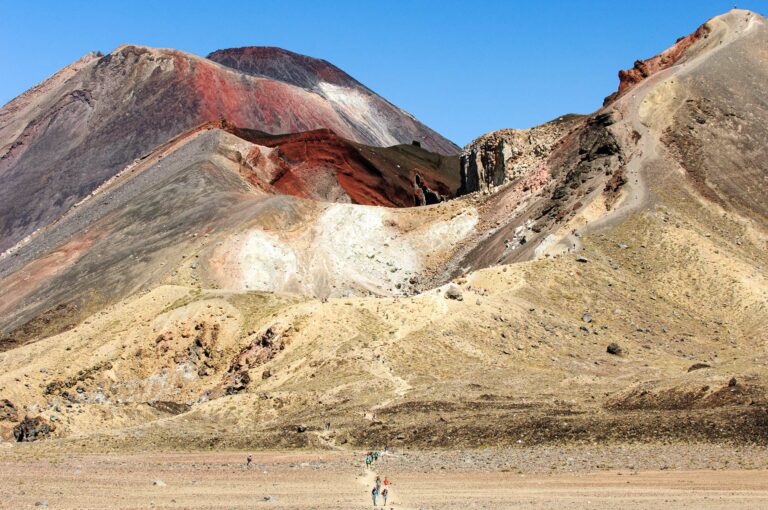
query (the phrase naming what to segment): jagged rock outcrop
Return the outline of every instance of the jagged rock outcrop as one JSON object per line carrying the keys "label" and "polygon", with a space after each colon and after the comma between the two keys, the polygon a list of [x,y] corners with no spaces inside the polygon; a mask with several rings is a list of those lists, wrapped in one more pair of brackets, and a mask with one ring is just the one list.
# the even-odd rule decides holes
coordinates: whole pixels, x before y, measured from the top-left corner
{"label": "jagged rock outcrop", "polygon": [[678,39],[674,45],[659,54],[647,59],[635,61],[633,68],[626,70],[620,70],[618,74],[620,82],[618,91],[606,97],[603,104],[607,106],[623,95],[636,85],[650,76],[675,64],[684,56],[686,52],[694,43],[703,38],[707,38],[711,30],[709,25],[703,23],[696,31],[689,35]]}
{"label": "jagged rock outcrop", "polygon": [[[533,154],[523,156],[523,160],[511,160],[506,170],[514,175],[509,184],[490,197],[494,204],[492,216],[489,221],[494,231],[466,253],[458,265],[464,271],[468,268],[479,268],[494,264],[515,262],[535,256],[537,247],[551,234],[561,229],[601,193],[610,194],[613,202],[627,179],[623,174],[624,158],[621,147],[611,127],[615,120],[610,113],[600,113],[588,117],[575,119],[571,129],[562,129],[563,135],[550,145],[550,151],[538,158]],[[526,164],[525,170],[517,170],[515,164]],[[614,179],[616,173],[622,174]]]}
{"label": "jagged rock outcrop", "polygon": [[590,117],[578,133],[576,144],[569,150],[557,155],[560,171],[554,178],[555,186],[550,196],[542,202],[540,211],[536,216],[536,224],[531,228],[536,232],[541,232],[552,228],[555,222],[561,222],[574,214],[583,204],[582,199],[594,189],[605,189],[606,185],[603,181],[610,181],[615,172],[620,171],[622,162],[621,149],[613,133],[608,129],[614,122],[613,116],[608,112]]}
{"label": "jagged rock outcrop", "polygon": [[550,153],[557,143],[578,121],[582,117],[575,115],[566,115],[543,125],[524,130],[504,129],[483,135],[466,146],[461,154],[461,185],[457,194],[462,195],[478,191],[487,191],[522,176],[535,169]]}
{"label": "jagged rock outcrop", "polygon": [[253,331],[251,342],[240,350],[231,362],[220,383],[214,388],[203,396],[202,401],[226,395],[236,394],[246,389],[251,381],[249,369],[262,365],[270,361],[280,352],[284,350],[287,344],[286,332],[269,327],[263,333],[258,335]]}

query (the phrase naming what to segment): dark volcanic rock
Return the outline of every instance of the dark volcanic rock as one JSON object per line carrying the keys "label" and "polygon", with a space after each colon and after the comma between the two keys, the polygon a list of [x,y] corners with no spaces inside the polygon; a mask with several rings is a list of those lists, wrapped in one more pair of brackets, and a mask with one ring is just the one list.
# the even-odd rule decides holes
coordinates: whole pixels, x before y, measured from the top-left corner
{"label": "dark volcanic rock", "polygon": [[362,84],[337,67],[324,60],[313,58],[275,47],[243,47],[219,50],[209,54],[206,58],[231,68],[250,75],[261,76],[285,82],[302,88],[311,89],[317,88],[319,83],[324,82],[345,87],[356,87],[365,88]]}
{"label": "dark volcanic rock", "polygon": [[55,426],[40,416],[32,417],[26,416],[19,424],[14,427],[13,432],[15,438],[17,442],[30,442],[45,438],[55,430]]}
{"label": "dark volcanic rock", "polygon": [[179,403],[171,401],[154,401],[149,403],[150,406],[160,411],[175,415],[182,414],[190,409],[190,405],[183,403]]}

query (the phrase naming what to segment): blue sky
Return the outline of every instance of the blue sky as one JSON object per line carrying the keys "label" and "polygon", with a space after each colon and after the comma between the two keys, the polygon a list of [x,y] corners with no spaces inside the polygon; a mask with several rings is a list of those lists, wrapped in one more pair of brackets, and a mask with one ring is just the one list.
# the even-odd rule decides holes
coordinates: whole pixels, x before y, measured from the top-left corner
{"label": "blue sky", "polygon": [[[92,49],[107,52],[122,43],[174,48],[202,55],[217,49],[250,45],[276,46],[328,60],[460,145],[488,131],[506,127],[525,128],[567,113],[587,113],[599,108],[603,98],[617,88],[617,70],[631,66],[635,60],[656,54],[709,18],[735,7],[733,0],[601,1],[416,1],[193,1],[0,1],[0,68],[5,70],[0,81],[0,104],[4,103]],[[768,0],[739,2],[737,6],[768,15]]]}

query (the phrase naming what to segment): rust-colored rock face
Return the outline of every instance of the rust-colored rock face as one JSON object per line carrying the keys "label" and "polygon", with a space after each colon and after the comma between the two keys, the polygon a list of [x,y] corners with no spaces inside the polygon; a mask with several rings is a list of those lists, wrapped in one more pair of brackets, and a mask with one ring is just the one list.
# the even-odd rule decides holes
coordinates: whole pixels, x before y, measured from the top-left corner
{"label": "rust-colored rock face", "polygon": [[644,60],[639,60],[635,62],[633,68],[626,70],[620,70],[618,74],[620,82],[618,91],[605,98],[604,105],[608,105],[623,95],[629,90],[648,77],[660,71],[668,68],[678,62],[689,48],[697,41],[707,36],[711,29],[706,24],[702,24],[696,31],[689,35],[678,39],[674,45],[657,55]]}
{"label": "rust-colored rock face", "polygon": [[411,145],[404,145],[386,148],[371,147],[345,140],[328,129],[285,135],[273,136],[251,130],[233,128],[230,132],[259,146],[275,149],[267,154],[251,153],[246,159],[256,165],[268,165],[269,183],[280,193],[318,200],[393,207],[405,207],[435,203],[456,195],[459,177],[458,156],[441,156]]}

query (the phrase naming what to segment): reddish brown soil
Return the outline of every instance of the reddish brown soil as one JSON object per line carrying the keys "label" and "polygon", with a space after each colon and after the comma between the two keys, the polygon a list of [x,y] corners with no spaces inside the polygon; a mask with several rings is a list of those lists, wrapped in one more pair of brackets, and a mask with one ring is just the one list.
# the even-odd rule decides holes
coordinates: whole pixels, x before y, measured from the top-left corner
{"label": "reddish brown soil", "polygon": [[38,259],[23,268],[4,281],[5,291],[0,298],[0,312],[6,312],[15,306],[44,280],[74,264],[92,245],[106,233],[95,230],[84,236],[73,239],[46,256]]}

